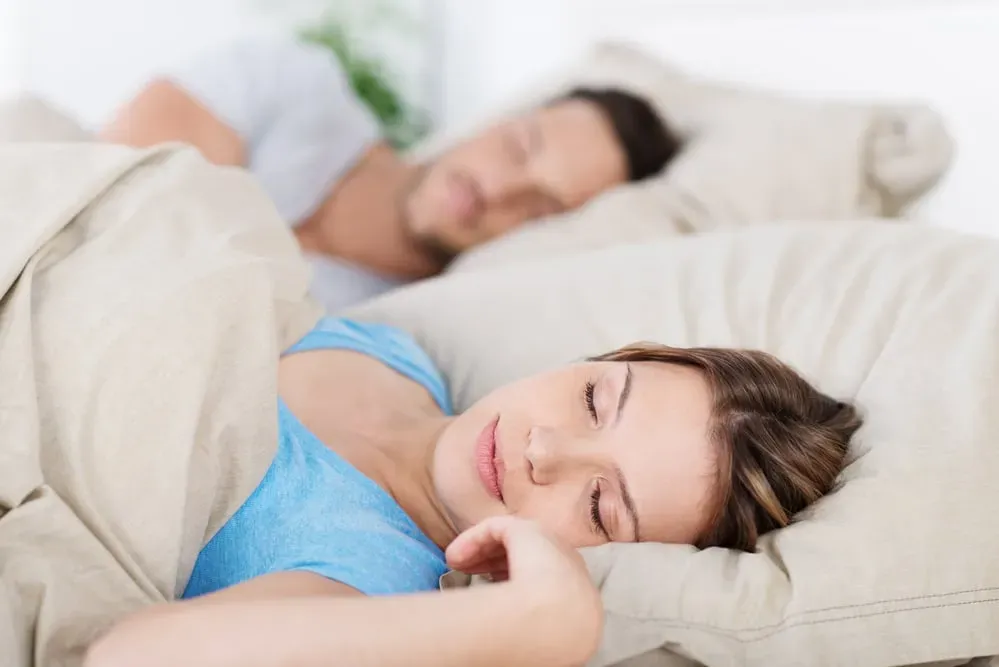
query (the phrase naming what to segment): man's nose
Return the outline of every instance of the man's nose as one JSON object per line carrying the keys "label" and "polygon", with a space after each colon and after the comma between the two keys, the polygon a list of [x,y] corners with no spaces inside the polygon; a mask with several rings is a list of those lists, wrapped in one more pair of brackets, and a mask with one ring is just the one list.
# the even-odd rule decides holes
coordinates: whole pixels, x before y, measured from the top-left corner
{"label": "man's nose", "polygon": [[487,204],[498,205],[517,200],[529,187],[529,175],[514,169],[503,169],[491,174],[489,178],[483,179],[480,185],[483,198]]}

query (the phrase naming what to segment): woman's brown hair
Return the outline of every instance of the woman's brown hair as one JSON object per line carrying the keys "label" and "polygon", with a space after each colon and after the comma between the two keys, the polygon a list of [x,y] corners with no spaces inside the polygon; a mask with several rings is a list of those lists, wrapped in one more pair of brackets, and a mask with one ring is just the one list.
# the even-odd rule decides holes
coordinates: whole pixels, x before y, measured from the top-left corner
{"label": "woman's brown hair", "polygon": [[717,493],[706,530],[696,546],[703,548],[714,546],[752,551],[761,535],[790,524],[794,516],[829,492],[843,468],[851,438],[863,423],[855,407],[821,393],[790,367],[769,354],[760,351],[722,348],[678,348],[639,342],[598,357],[594,361],[669,363],[697,369],[707,381],[713,398],[711,438],[718,448]]}

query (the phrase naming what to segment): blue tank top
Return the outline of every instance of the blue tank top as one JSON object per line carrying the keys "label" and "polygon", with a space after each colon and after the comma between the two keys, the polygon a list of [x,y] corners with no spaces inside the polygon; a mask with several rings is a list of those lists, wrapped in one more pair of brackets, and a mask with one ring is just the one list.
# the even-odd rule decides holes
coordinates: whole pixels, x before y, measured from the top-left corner
{"label": "blue tank top", "polygon": [[[314,436],[278,399],[279,443],[275,458],[256,490],[201,550],[182,598],[190,598],[216,591],[270,572],[309,571],[342,583],[368,595],[401,594],[435,589],[447,569],[443,552],[420,529],[389,494]],[[405,333],[392,327],[327,317],[285,354],[322,349],[346,349],[369,355],[425,387],[445,414],[452,414],[444,380],[425,352]]]}

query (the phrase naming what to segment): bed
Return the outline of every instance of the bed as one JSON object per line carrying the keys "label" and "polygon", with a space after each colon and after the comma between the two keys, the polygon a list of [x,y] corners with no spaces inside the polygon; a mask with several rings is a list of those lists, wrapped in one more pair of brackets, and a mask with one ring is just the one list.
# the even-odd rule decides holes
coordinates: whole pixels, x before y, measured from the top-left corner
{"label": "bed", "polygon": [[[456,124],[473,121],[532,79],[542,65],[558,68],[600,40],[626,40],[700,75],[810,96],[925,101],[941,111],[958,146],[955,162],[938,187],[909,211],[934,229],[882,221],[744,229],[610,248],[576,256],[484,270],[475,258],[448,276],[406,289],[359,308],[354,315],[411,329],[443,369],[459,408],[512,377],[644,337],[684,345],[717,344],[763,348],[791,361],[828,387],[874,408],[875,415],[841,492],[796,528],[767,540],[759,554],[692,553],[683,548],[647,544],[586,554],[609,611],[605,642],[591,667],[798,666],[990,665],[999,653],[999,571],[992,509],[999,503],[996,404],[999,399],[999,361],[994,340],[999,310],[999,242],[966,234],[999,235],[988,164],[999,137],[989,121],[997,101],[964,72],[989,61],[999,9],[982,2],[815,2],[807,12],[788,2],[704,2],[548,0],[508,4],[490,0],[479,8],[476,56],[449,60],[448,114]],[[0,545],[10,567],[0,608],[0,645],[22,665],[68,663],[107,622],[127,610],[173,596],[202,540],[240,501],[267,463],[269,387],[255,388],[250,378],[316,315],[304,306],[305,275],[283,226],[244,177],[210,169],[185,150],[136,154],[77,146],[52,146],[46,156],[5,145],[4,156],[9,219],[33,220],[20,244],[6,244],[7,328],[0,356],[7,378],[39,372],[41,392],[12,381],[0,386],[11,399],[60,414],[41,469],[31,447],[0,465],[0,502],[15,508],[32,499],[24,479],[54,477],[56,491],[34,506],[78,530],[80,551],[49,548],[6,514]],[[169,425],[154,399],[123,429],[112,402],[104,401],[102,430],[80,428],[71,418],[92,421],[92,392],[73,378],[89,378],[129,395],[147,388],[146,377],[180,367],[176,360],[202,348],[203,339],[234,356],[205,376],[172,374],[169,396],[200,396],[206,387],[247,386],[245,394],[218,396],[215,410],[173,402]],[[225,432],[200,453],[211,465],[188,467],[187,429],[204,415],[257,415],[235,435]],[[105,489],[62,465],[98,448],[110,454],[92,459],[120,467],[113,453],[128,451],[136,473]],[[149,283],[163,307],[103,278],[109,257]],[[82,344],[104,351],[106,340],[130,354],[103,376],[86,367],[94,358],[62,353]],[[158,262],[128,261],[149,238],[123,234],[136,211],[165,238],[186,237],[142,251]],[[98,255],[75,252],[82,279],[47,262],[85,242],[100,246],[103,234],[116,240]],[[94,518],[112,516],[124,526],[142,527],[158,511],[168,519],[128,541]],[[242,349],[230,350],[215,319],[263,334]],[[246,437],[262,442],[255,472],[229,451]],[[204,284],[170,278],[190,256],[204,263]],[[618,281],[595,291],[581,278],[595,263]],[[81,593],[70,578],[88,563],[103,576]],[[44,632],[34,633],[9,610],[39,617]],[[178,452],[159,460],[127,445],[145,439],[148,452]],[[225,253],[191,253],[223,237]],[[505,323],[532,322],[518,342]],[[222,499],[185,491],[217,488],[231,490]],[[179,196],[158,185],[160,177],[181,184]],[[37,285],[17,276],[40,265]],[[16,605],[30,589],[34,608]],[[229,229],[236,218],[252,222],[249,228]],[[188,228],[176,226],[174,211],[183,212]],[[112,548],[93,549],[92,533]],[[194,319],[200,327],[168,327]],[[38,448],[49,439],[24,439]]]}

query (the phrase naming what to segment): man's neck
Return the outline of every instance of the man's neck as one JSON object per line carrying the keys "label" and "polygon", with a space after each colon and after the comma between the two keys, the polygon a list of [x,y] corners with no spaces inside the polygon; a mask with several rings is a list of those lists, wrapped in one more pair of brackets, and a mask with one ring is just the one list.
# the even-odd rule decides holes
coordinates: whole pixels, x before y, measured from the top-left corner
{"label": "man's neck", "polygon": [[439,261],[425,252],[407,231],[402,212],[402,199],[420,167],[407,163],[387,144],[377,144],[370,149],[350,172],[339,181],[318,210],[295,230],[303,250],[330,255],[362,266],[382,275],[403,279],[415,279],[436,275],[441,269]]}

